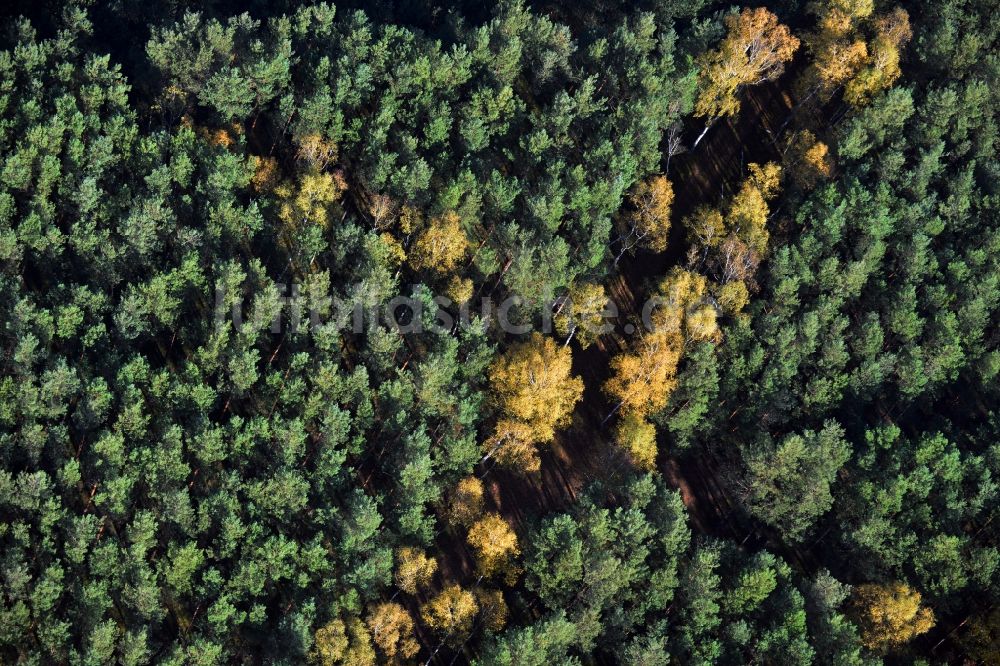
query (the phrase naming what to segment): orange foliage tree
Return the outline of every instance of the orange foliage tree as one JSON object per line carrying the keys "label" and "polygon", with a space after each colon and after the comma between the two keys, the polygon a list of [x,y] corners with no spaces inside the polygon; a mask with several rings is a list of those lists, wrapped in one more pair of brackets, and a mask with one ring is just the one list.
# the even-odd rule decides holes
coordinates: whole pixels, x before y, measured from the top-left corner
{"label": "orange foliage tree", "polygon": [[676,371],[682,349],[682,339],[679,334],[662,331],[648,331],[641,336],[630,350],[614,357],[611,362],[611,376],[605,384],[604,389],[608,396],[617,402],[616,409],[644,416],[665,406],[668,397],[676,385]]}
{"label": "orange foliage tree", "polygon": [[469,249],[469,242],[457,213],[451,212],[434,218],[417,235],[408,254],[408,259],[412,267],[418,271],[428,270],[443,275],[452,274]]}
{"label": "orange foliage tree", "polygon": [[480,610],[482,623],[489,631],[497,632],[505,628],[509,615],[509,611],[501,591],[477,588],[475,595]]}
{"label": "orange foliage tree", "polygon": [[886,585],[872,584],[859,585],[854,591],[852,603],[861,631],[861,637],[864,644],[871,649],[880,652],[885,652],[906,644],[915,637],[925,633],[933,627],[935,621],[933,611],[921,605],[921,594],[903,583],[895,582]]}
{"label": "orange foliage tree", "polygon": [[685,345],[689,342],[718,339],[717,311],[709,299],[707,279],[702,275],[675,267],[661,282],[651,302],[656,304],[647,321],[648,328],[627,351],[614,357],[611,362],[611,376],[604,385],[604,392],[617,403],[611,413],[622,410],[622,419],[616,427],[615,437],[618,445],[627,450],[640,467],[652,468],[656,455],[655,429],[646,421],[647,417],[665,407],[676,385],[677,370]]}
{"label": "orange foliage tree", "polygon": [[515,574],[510,561],[520,553],[516,534],[499,514],[489,513],[473,524],[468,532],[467,541],[473,550],[478,570],[481,576],[488,577],[498,574],[505,574],[510,578]]}
{"label": "orange foliage tree", "polygon": [[554,319],[556,331],[566,338],[564,344],[568,344],[574,337],[585,350],[599,337],[607,323],[605,315],[609,300],[603,285],[583,282],[571,287],[565,301],[556,312]]}
{"label": "orange foliage tree", "polygon": [[844,99],[854,106],[866,104],[875,94],[892,86],[901,75],[900,63],[901,49],[912,37],[907,11],[897,7],[892,13],[876,21],[876,36],[871,43],[870,55],[865,65],[845,86]]}
{"label": "orange foliage tree", "polygon": [[535,444],[552,441],[557,429],[568,423],[574,406],[582,398],[583,384],[581,379],[571,374],[572,356],[569,348],[559,346],[550,338],[534,333],[527,341],[513,346],[491,365],[489,374],[496,404],[502,415],[493,435],[484,444],[484,460],[495,457],[497,461],[508,466],[520,467],[529,471],[537,470],[539,465]]}
{"label": "orange foliage tree", "polygon": [[778,193],[782,172],[781,167],[774,162],[763,165],[749,164],[749,175],[729,202],[724,215],[718,211],[705,207],[700,208],[683,220],[692,246],[689,255],[692,265],[708,264],[710,273],[723,285],[736,281],[744,283],[744,289],[730,288],[727,292],[727,305],[724,309],[734,312],[737,304],[745,303],[744,295],[747,283],[751,282],[761,258],[766,251],[769,238],[767,223],[770,213],[768,202]]}
{"label": "orange foliage tree", "polygon": [[426,555],[422,549],[413,547],[400,547],[396,554],[397,564],[395,576],[396,585],[407,594],[416,594],[419,590],[429,586],[437,569],[437,563],[435,559]]}
{"label": "orange foliage tree", "polygon": [[636,185],[629,197],[632,210],[622,217],[625,229],[618,240],[621,248],[615,260],[616,265],[625,253],[639,247],[643,247],[655,252],[662,252],[666,250],[669,235],[671,207],[674,199],[672,184],[664,175],[657,175]]}
{"label": "orange foliage tree", "polygon": [[794,134],[785,158],[786,170],[795,185],[802,190],[810,190],[816,187],[819,183],[832,177],[834,167],[834,163],[827,144],[818,140],[810,130],[803,130]]}
{"label": "orange foliage tree", "polygon": [[873,0],[832,0],[826,3],[814,5],[817,16],[817,29],[804,37],[806,45],[812,56],[812,61],[799,81],[800,97],[807,100],[817,93],[821,102],[825,102],[834,90],[851,79],[868,58],[868,47],[865,41],[857,32],[857,25],[872,14],[874,10]]}
{"label": "orange foliage tree", "polygon": [[821,104],[827,102],[837,90],[843,87],[845,100],[855,106],[867,103],[874,94],[891,86],[900,75],[900,50],[912,36],[908,13],[900,7],[881,17],[874,17],[874,3],[870,0],[829,0],[816,4],[817,29],[805,36],[805,42],[812,56],[812,60],[797,85],[799,96],[804,103],[815,96]]}
{"label": "orange foliage tree", "polygon": [[[736,114],[741,106],[737,95],[743,87],[776,79],[784,70],[784,65],[792,58],[800,43],[787,27],[779,23],[776,16],[765,8],[743,9],[739,14],[728,16],[725,20],[727,34],[717,49],[709,51],[699,58],[699,92],[694,111],[695,116],[713,119]],[[704,136],[704,131],[695,144]]]}
{"label": "orange foliage tree", "polygon": [[391,663],[401,659],[407,659],[415,655],[419,650],[419,644],[414,637],[414,622],[408,611],[400,604],[393,602],[376,604],[370,609],[366,622],[376,648],[383,658],[381,663]]}
{"label": "orange foliage tree", "polygon": [[449,496],[446,511],[446,518],[449,523],[454,525],[467,526],[471,525],[483,512],[483,505],[484,487],[482,481],[474,476],[469,476],[460,480]]}
{"label": "orange foliage tree", "polygon": [[425,625],[443,635],[446,640],[455,644],[461,643],[471,630],[475,616],[478,611],[478,604],[474,595],[457,584],[451,583],[421,607],[421,616]]}

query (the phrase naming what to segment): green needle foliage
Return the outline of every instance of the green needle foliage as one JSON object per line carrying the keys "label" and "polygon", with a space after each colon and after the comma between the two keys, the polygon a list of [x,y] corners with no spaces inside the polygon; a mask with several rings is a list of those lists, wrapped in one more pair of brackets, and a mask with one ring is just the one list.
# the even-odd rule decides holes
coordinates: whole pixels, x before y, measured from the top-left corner
{"label": "green needle foliage", "polygon": [[[466,664],[760,664],[995,663],[1000,650],[1000,383],[1000,8],[991,0],[765,2],[762,7],[684,0],[324,2],[16,2],[0,15],[0,664]],[[638,323],[645,300],[657,299],[650,330]],[[523,335],[501,325],[502,321],[550,325]]]}

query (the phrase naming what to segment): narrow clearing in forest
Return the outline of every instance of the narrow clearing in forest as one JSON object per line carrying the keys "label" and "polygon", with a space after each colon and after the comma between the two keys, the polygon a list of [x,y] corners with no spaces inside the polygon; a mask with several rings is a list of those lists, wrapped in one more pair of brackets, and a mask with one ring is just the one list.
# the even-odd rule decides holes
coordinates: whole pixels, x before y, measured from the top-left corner
{"label": "narrow clearing in forest", "polygon": [[[718,121],[695,151],[674,156],[669,174],[675,193],[670,240],[667,251],[657,254],[642,251],[635,257],[625,256],[605,287],[619,310],[615,333],[603,336],[585,351],[573,343],[573,373],[583,378],[585,387],[583,398],[574,411],[572,425],[557,434],[555,442],[540,448],[541,467],[539,473],[527,475],[492,466],[478,472],[485,485],[487,510],[499,512],[521,535],[541,516],[568,509],[588,486],[597,481],[614,479],[632,467],[629,458],[608,439],[613,419],[604,422],[611,408],[602,391],[614,356],[627,348],[628,338],[621,329],[628,321],[639,321],[644,297],[652,284],[685,259],[686,245],[680,220],[700,204],[718,205],[723,198],[732,194],[746,176],[747,163],[781,160],[774,138],[791,111],[791,101],[778,84],[766,83],[746,93],[737,122]],[[669,451],[661,459],[660,470],[667,485],[680,491],[689,516],[689,524],[697,533],[734,539],[738,543],[762,546],[767,538],[755,532],[747,533],[733,517],[736,511],[721,482],[717,462],[706,455],[681,455]],[[473,557],[461,531],[447,529],[439,535],[440,571],[445,579],[475,582],[478,578]],[[418,631],[423,645],[433,651],[439,642]],[[692,124],[685,133],[695,137],[703,128]],[[409,610],[419,612],[417,604]]]}
{"label": "narrow clearing in forest", "polygon": [[[629,460],[608,440],[609,423],[603,423],[611,407],[600,390],[608,376],[611,358],[625,348],[629,340],[620,329],[629,321],[639,321],[644,296],[652,282],[666,274],[671,267],[682,264],[686,250],[680,220],[699,204],[715,204],[734,191],[745,176],[747,163],[781,159],[774,140],[791,110],[790,100],[776,83],[757,86],[745,96],[738,122],[720,121],[710,131],[696,150],[673,157],[669,175],[676,194],[669,250],[659,254],[644,252],[624,259],[606,287],[620,311],[615,333],[604,336],[587,350],[574,348],[574,373],[582,376],[586,387],[582,401],[576,409],[572,426],[558,434],[556,441],[542,449],[540,473],[527,476],[492,467],[483,477],[492,507],[520,531],[530,519],[568,507],[591,482],[613,478],[630,466]],[[744,539],[749,535],[740,533],[728,518],[734,510],[723,489],[714,461],[703,457],[696,460],[670,454],[664,459],[660,470],[671,487],[680,489],[693,527],[701,533]],[[693,126],[686,133],[693,137],[701,128]],[[471,571],[471,562],[461,568]]]}

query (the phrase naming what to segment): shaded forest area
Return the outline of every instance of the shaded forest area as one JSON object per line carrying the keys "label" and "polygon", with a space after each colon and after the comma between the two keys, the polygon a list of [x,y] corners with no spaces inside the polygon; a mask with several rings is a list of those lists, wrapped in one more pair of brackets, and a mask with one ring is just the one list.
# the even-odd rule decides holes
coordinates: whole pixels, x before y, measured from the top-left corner
{"label": "shaded forest area", "polygon": [[[756,664],[1000,663],[1000,555],[997,530],[1000,215],[999,4],[994,1],[783,0],[745,7],[704,0],[374,1],[14,2],[3,7],[0,57],[0,664]],[[404,320],[376,319],[354,328],[339,303],[381,311],[407,296]],[[482,305],[487,298],[536,330],[516,333]]]}

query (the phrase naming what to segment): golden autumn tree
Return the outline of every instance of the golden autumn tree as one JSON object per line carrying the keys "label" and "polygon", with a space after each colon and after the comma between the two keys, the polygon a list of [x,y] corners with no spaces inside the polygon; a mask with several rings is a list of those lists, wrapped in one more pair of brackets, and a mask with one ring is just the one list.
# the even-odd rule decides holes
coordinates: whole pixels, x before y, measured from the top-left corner
{"label": "golden autumn tree", "polygon": [[495,402],[501,415],[493,436],[484,443],[484,460],[494,458],[510,466],[524,466],[528,469],[537,469],[537,456],[534,445],[551,441],[557,429],[568,423],[575,405],[582,397],[583,381],[571,374],[572,358],[570,348],[557,346],[553,340],[536,332],[526,341],[512,347],[491,365],[489,375]]}
{"label": "golden autumn tree", "polygon": [[557,333],[565,338],[564,346],[575,338],[582,348],[586,349],[598,339],[607,324],[606,311],[609,301],[606,291],[601,284],[581,282],[570,288],[565,300],[557,310],[553,319]]}
{"label": "golden autumn tree", "polygon": [[395,581],[397,586],[405,592],[412,595],[429,586],[437,569],[437,561],[432,557],[427,556],[422,549],[414,547],[400,547],[396,553],[396,564]]}
{"label": "golden autumn tree", "polygon": [[818,140],[813,132],[806,130],[794,133],[784,160],[786,165],[785,170],[790,176],[794,184],[802,190],[810,190],[816,187],[820,182],[830,179],[833,174],[834,164],[828,145]]}
{"label": "golden autumn tree", "polygon": [[616,265],[626,252],[638,247],[643,247],[655,252],[665,252],[668,242],[671,219],[671,209],[674,198],[672,184],[664,175],[657,175],[644,181],[638,182],[629,196],[631,211],[621,217],[625,228],[618,240],[621,248],[615,260]]}
{"label": "golden autumn tree", "polygon": [[658,306],[651,312],[651,322],[654,329],[672,334],[681,334],[683,342],[713,339],[719,334],[712,305],[707,301],[708,289],[708,280],[702,275],[675,266],[660,283],[654,295]]}
{"label": "golden autumn tree", "polygon": [[414,207],[405,204],[401,206],[396,223],[401,233],[405,236],[415,233],[424,226],[424,218],[420,211]]}
{"label": "golden autumn tree", "polygon": [[459,644],[472,629],[474,619],[478,611],[478,606],[475,595],[452,582],[421,607],[421,617],[425,625],[431,629],[443,635],[445,639],[454,644]]}
{"label": "golden autumn tree", "polygon": [[220,128],[210,132],[207,138],[209,145],[218,146],[225,148],[231,147],[234,141],[233,134],[224,128]]}
{"label": "golden autumn tree", "polygon": [[845,85],[844,99],[855,107],[868,103],[875,94],[891,87],[901,75],[900,63],[902,47],[911,39],[912,33],[907,12],[898,7],[891,13],[876,22],[877,36],[871,41],[870,54],[865,66]]}
{"label": "golden autumn tree", "polygon": [[683,222],[684,226],[693,246],[703,250],[714,247],[720,244],[725,235],[726,230],[722,213],[719,210],[703,205],[698,207],[689,215],[684,218]]}
{"label": "golden autumn tree", "polygon": [[497,514],[489,512],[470,527],[467,537],[467,542],[473,550],[479,573],[484,577],[490,577],[498,574],[513,575],[512,560],[520,552],[516,535],[505,520]]}
{"label": "golden autumn tree", "polygon": [[753,280],[762,256],[752,248],[736,234],[730,234],[724,240],[715,254],[716,273],[723,284],[729,284],[733,282],[741,282],[745,285]]}
{"label": "golden autumn tree", "polygon": [[259,193],[269,193],[273,191],[280,181],[280,169],[276,159],[272,157],[265,157],[254,155],[250,157],[254,172],[251,180],[251,184],[255,191]]}
{"label": "golden autumn tree", "polygon": [[396,270],[406,259],[406,253],[401,243],[391,234],[386,232],[380,234],[376,237],[381,251],[379,254],[385,258],[386,264]]}
{"label": "golden autumn tree", "polygon": [[[696,209],[684,222],[692,246],[688,257],[692,266],[708,265],[707,272],[723,286],[734,281],[744,282],[744,291],[750,292],[745,285],[751,282],[761,259],[766,252],[769,238],[767,223],[770,215],[769,202],[778,193],[782,175],[782,168],[774,162],[763,165],[749,164],[749,175],[725,207],[725,214],[706,207]],[[744,303],[739,288],[731,288],[728,293],[730,306],[722,308],[728,312],[739,311]],[[702,318],[706,324],[711,315],[705,311]]]}
{"label": "golden autumn tree", "polygon": [[[776,16],[764,8],[742,9],[739,14],[727,16],[725,20],[727,33],[717,49],[711,50],[699,58],[699,94],[695,106],[694,116],[713,119],[736,114],[741,106],[737,95],[742,88],[775,79],[783,72],[785,63],[791,60],[800,43],[787,27],[779,23]],[[704,136],[704,131],[695,144]]]}
{"label": "golden autumn tree", "polygon": [[469,302],[472,298],[474,294],[474,282],[469,278],[464,278],[456,275],[450,277],[445,289],[445,295],[455,303],[462,304]]}
{"label": "golden autumn tree", "polygon": [[663,280],[655,293],[656,308],[650,313],[647,323],[649,329],[626,351],[611,360],[611,376],[604,386],[605,393],[617,403],[613,411],[622,410],[623,416],[616,430],[616,438],[621,446],[626,447],[640,466],[651,467],[656,456],[655,433],[644,424],[647,416],[663,408],[676,385],[677,368],[686,343],[718,338],[717,312],[708,299],[708,284],[705,276],[676,267]]}
{"label": "golden autumn tree", "polygon": [[296,140],[297,147],[296,158],[305,163],[311,171],[321,171],[337,158],[337,146],[332,142],[325,139],[320,134],[312,133],[302,136]]}
{"label": "golden autumn tree", "polygon": [[509,614],[508,607],[500,590],[477,588],[475,592],[475,597],[480,610],[481,620],[486,629],[492,632],[499,632],[506,626]]}
{"label": "golden autumn tree", "polygon": [[212,128],[203,126],[195,125],[193,120],[189,115],[185,114],[181,119],[181,124],[185,127],[193,129],[198,137],[210,146],[228,149],[232,147],[237,137],[243,134],[243,127],[238,123],[233,123],[229,128],[223,127]]}
{"label": "golden autumn tree", "polygon": [[852,78],[868,59],[869,55],[868,46],[865,41],[859,38],[852,39],[832,39],[822,45],[817,52],[817,58],[813,70],[806,73],[812,75],[821,97],[821,101],[826,101],[832,92]]}
{"label": "golden autumn tree", "polygon": [[724,215],[717,210],[707,207],[699,207],[683,221],[692,247],[691,255],[694,264],[700,255],[702,261],[713,259],[718,263],[721,259],[722,282],[746,278],[733,276],[733,272],[743,275],[746,271],[736,268],[749,268],[751,274],[767,248],[769,234],[766,225],[770,214],[769,203],[779,192],[782,173],[781,167],[775,163],[760,164],[752,163],[748,166],[749,174],[737,192],[729,201]]}
{"label": "golden autumn tree", "polygon": [[690,308],[685,317],[685,335],[686,341],[696,342],[707,341],[718,341],[719,336],[718,317],[718,311],[715,306],[710,303],[705,302]]}
{"label": "golden autumn tree", "polygon": [[387,602],[378,604],[370,608],[366,621],[367,626],[373,641],[382,658],[382,663],[391,663],[414,656],[419,650],[419,644],[414,637],[414,622],[408,611],[400,604],[393,602]]}
{"label": "golden autumn tree", "polygon": [[467,476],[459,481],[449,495],[445,513],[446,519],[451,525],[469,526],[482,514],[484,503],[484,487],[482,481],[474,476]]}
{"label": "golden autumn tree", "polygon": [[935,621],[933,611],[921,605],[921,594],[899,581],[885,585],[873,584],[858,585],[854,590],[852,598],[852,606],[861,631],[862,642],[870,649],[880,652],[886,652],[905,644],[917,636],[925,633],[933,627]]}
{"label": "golden autumn tree", "polygon": [[716,299],[723,312],[729,315],[736,315],[742,311],[749,301],[749,291],[743,281],[738,280],[734,280],[716,287]]}
{"label": "golden autumn tree", "polygon": [[804,102],[817,95],[820,102],[826,102],[833,92],[852,78],[868,59],[868,46],[858,31],[858,25],[874,12],[873,0],[829,0],[828,2],[814,4],[814,10],[817,15],[817,27],[815,31],[806,34],[804,38],[806,46],[813,58],[797,85],[799,96]]}
{"label": "golden autumn tree", "polygon": [[615,442],[619,447],[628,452],[638,467],[649,470],[654,468],[657,451],[655,426],[636,413],[628,413],[621,418],[616,425],[614,436]]}
{"label": "golden autumn tree", "polygon": [[287,180],[276,187],[275,192],[279,200],[279,218],[293,229],[302,227],[308,224],[315,224],[326,227],[329,222],[331,209],[347,188],[346,182],[340,174],[314,172],[303,173],[297,184]]}
{"label": "golden autumn tree", "polygon": [[359,618],[351,618],[346,621],[338,618],[331,621],[316,631],[313,648],[309,655],[309,661],[320,666],[373,666],[376,662],[376,656],[368,630]]}
{"label": "golden autumn tree", "polygon": [[647,427],[646,416],[662,409],[676,386],[676,375],[683,348],[683,336],[678,332],[670,333],[661,329],[645,332],[634,344],[632,349],[614,357],[611,362],[611,376],[604,385],[604,392],[617,403],[611,413],[621,409],[624,415],[615,432],[618,445],[626,449],[640,467],[651,468],[656,458],[655,432],[651,437]]}
{"label": "golden autumn tree", "polygon": [[616,410],[620,409],[627,413],[634,413],[643,417],[664,407],[670,394],[676,385],[676,372],[683,346],[683,339],[679,333],[670,334],[663,331],[648,331],[639,338],[631,350],[614,357],[611,362],[611,375],[604,387],[606,394],[617,403]]}
{"label": "golden autumn tree", "polygon": [[883,37],[900,47],[909,42],[913,35],[908,12],[901,7],[896,7],[890,12],[878,18],[875,25],[878,36]]}
{"label": "golden autumn tree", "polygon": [[781,168],[778,164],[772,162],[762,166],[754,163],[748,165],[749,175],[729,204],[726,219],[726,229],[741,239],[756,252],[762,255],[766,250],[769,236],[766,225],[770,212],[768,203],[778,192],[780,186]]}
{"label": "golden autumn tree", "polygon": [[484,441],[482,448],[484,453],[482,461],[495,460],[497,464],[510,469],[519,469],[525,472],[537,472],[540,468],[540,460],[538,455],[536,434],[529,424],[513,419],[501,418],[497,423],[491,436]]}
{"label": "golden autumn tree", "polygon": [[417,271],[428,270],[445,276],[453,273],[466,254],[469,248],[468,238],[461,225],[461,220],[456,212],[448,212],[441,216],[432,218],[417,235],[408,253],[410,265]]}
{"label": "golden autumn tree", "polygon": [[395,220],[398,207],[395,201],[389,195],[376,193],[370,196],[367,202],[367,211],[373,223],[374,230],[381,231],[389,228]]}
{"label": "golden autumn tree", "polygon": [[856,106],[867,103],[874,94],[891,86],[900,75],[899,61],[901,48],[912,36],[907,12],[899,7],[884,16],[875,17],[873,0],[827,0],[815,5],[817,20],[816,30],[806,35],[805,42],[813,58],[797,84],[797,94],[804,103],[815,97],[821,103],[826,103],[839,88],[843,87],[845,100]]}

